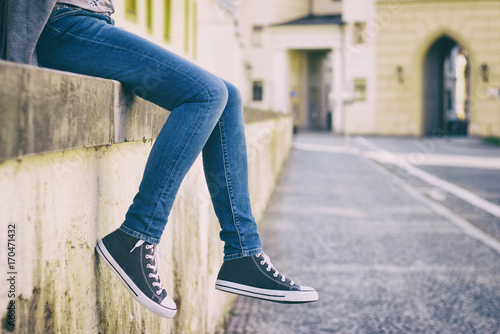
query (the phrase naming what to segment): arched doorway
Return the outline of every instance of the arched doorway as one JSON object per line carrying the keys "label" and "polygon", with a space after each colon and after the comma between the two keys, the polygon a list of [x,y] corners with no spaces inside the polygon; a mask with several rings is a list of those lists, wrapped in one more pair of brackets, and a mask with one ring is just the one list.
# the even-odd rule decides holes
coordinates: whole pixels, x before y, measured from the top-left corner
{"label": "arched doorway", "polygon": [[434,135],[462,136],[467,135],[469,112],[469,63],[467,51],[455,41],[447,36],[443,36],[437,40],[429,49],[425,58],[423,70],[423,108],[424,106],[423,115],[423,131],[424,135]]}

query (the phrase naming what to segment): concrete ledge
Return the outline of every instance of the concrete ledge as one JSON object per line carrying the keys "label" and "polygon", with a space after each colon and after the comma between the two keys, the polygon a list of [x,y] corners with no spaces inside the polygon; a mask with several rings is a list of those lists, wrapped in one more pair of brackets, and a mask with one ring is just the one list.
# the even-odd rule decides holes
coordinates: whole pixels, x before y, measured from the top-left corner
{"label": "concrete ledge", "polygon": [[103,80],[94,80],[83,77],[70,76],[6,62],[0,62],[0,81],[5,84],[0,85],[0,117],[2,121],[0,125],[0,156],[3,160],[29,154],[60,150],[69,147],[80,147],[109,144],[112,134],[112,124],[111,120],[114,92],[114,87],[110,82]]}
{"label": "concrete ledge", "polygon": [[[0,160],[0,249],[8,249],[8,227],[15,231],[14,251],[15,265],[9,269],[5,260],[0,266],[3,273],[16,271],[13,294],[0,293],[2,333],[218,333],[235,297],[214,289],[216,276],[222,261],[222,244],[218,235],[220,229],[211,204],[203,173],[202,160],[198,159],[184,180],[178,194],[159,248],[163,255],[160,271],[163,283],[178,305],[178,313],[173,320],[163,319],[147,311],[134,300],[120,282],[95,254],[94,248],[98,239],[119,227],[138,188],[153,141],[167,117],[167,112],[141,99],[127,99],[116,82],[0,62]],[[291,117],[265,112],[248,112],[246,128],[249,163],[250,193],[254,215],[260,221],[291,146],[293,123]],[[15,302],[15,327],[7,323],[7,306]]]}
{"label": "concrete ledge", "polygon": [[168,116],[167,111],[139,98],[128,98],[118,82],[29,66],[4,61],[0,61],[0,82],[5,83],[0,86],[0,119],[0,161],[29,155],[105,145],[127,141],[155,138]]}

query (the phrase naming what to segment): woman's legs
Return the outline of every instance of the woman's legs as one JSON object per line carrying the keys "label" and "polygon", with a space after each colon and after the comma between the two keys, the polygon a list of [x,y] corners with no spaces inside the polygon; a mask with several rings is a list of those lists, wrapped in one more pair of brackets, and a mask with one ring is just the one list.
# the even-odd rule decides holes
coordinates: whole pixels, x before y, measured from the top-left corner
{"label": "woman's legs", "polygon": [[221,237],[225,244],[225,257],[229,259],[256,254],[262,251],[260,241],[250,207],[248,189],[246,153],[241,98],[236,88],[186,60],[152,43],[126,31],[113,26],[111,18],[81,10],[61,10],[54,12],[41,37],[37,48],[39,61],[42,66],[83,74],[118,80],[131,91],[171,112],[151,151],[140,187],[120,229],[130,235],[155,244],[159,242],[174,200],[182,180],[202,149],[205,171],[215,209],[222,228]]}
{"label": "woman's legs", "polygon": [[236,88],[195,65],[144,39],[113,26],[111,18],[78,9],[62,9],[54,11],[36,47],[41,66],[77,73],[118,80],[131,91],[171,112],[151,151],[140,187],[120,229],[99,240],[96,249],[105,262],[113,269],[138,301],[148,309],[164,317],[174,317],[177,307],[160,284],[155,257],[155,246],[159,241],[176,195],[182,180],[202,150],[206,178],[215,210],[222,228],[221,238],[225,243],[224,252],[226,260],[218,275],[217,288],[224,291],[281,302],[305,302],[317,300],[315,289],[301,287],[279,275],[263,252],[251,210],[249,197],[246,153],[241,99]]}

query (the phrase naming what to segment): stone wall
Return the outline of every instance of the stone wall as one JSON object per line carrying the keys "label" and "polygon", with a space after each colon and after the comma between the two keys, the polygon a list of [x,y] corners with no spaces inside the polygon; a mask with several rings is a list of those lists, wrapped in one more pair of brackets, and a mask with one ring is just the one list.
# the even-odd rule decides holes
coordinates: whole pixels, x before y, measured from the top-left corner
{"label": "stone wall", "polygon": [[[159,248],[162,253],[160,271],[163,283],[179,307],[174,320],[163,319],[146,310],[136,302],[118,279],[99,259],[94,250],[96,241],[119,226],[138,188],[147,157],[157,134],[168,116],[167,112],[143,100],[128,98],[118,82],[0,62],[0,229],[0,248],[4,257],[1,263],[2,272],[13,279],[0,294],[2,333],[212,333],[220,331],[235,297],[214,289],[216,276],[222,261],[222,244],[218,237],[219,226],[211,205],[203,174],[201,159],[197,160],[181,186]],[[251,199],[257,220],[261,217],[291,146],[292,118],[271,113],[246,110],[246,123]],[[15,328],[7,323],[8,305],[15,304]],[[8,256],[16,260],[10,268],[6,261]]]}

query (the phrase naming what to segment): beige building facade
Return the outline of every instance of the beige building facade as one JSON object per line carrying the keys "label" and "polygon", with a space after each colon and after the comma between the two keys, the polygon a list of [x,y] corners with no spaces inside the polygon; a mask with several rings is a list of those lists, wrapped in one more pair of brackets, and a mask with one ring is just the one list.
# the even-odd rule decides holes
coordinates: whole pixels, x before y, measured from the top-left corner
{"label": "beige building facade", "polygon": [[485,137],[500,137],[500,1],[410,1],[398,0],[394,1],[380,0],[377,4],[378,31],[377,36],[377,112],[375,128],[377,134],[398,135],[431,135],[435,136],[452,135],[467,135]]}

